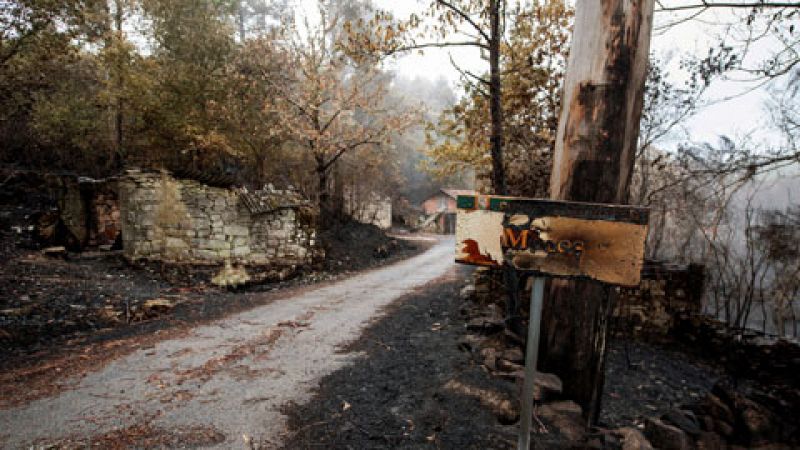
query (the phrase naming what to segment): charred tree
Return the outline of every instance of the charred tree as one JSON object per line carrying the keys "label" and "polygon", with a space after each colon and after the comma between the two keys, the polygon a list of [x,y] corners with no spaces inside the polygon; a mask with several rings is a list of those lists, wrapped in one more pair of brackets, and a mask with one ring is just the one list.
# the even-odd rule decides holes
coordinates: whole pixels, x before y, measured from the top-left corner
{"label": "charred tree", "polygon": [[490,39],[488,43],[489,48],[490,72],[489,88],[490,88],[491,143],[492,177],[491,175],[494,193],[500,195],[507,195],[507,190],[505,172],[503,161],[504,141],[504,124],[502,98],[502,84],[500,62],[500,49],[502,36],[501,17],[504,2],[500,0],[490,0]]}
{"label": "charred tree", "polygon": [[[594,0],[577,3],[573,38],[563,90],[563,101],[556,143],[551,181],[551,197],[555,199],[609,203],[626,203],[636,152],[648,59],[654,0]],[[580,403],[588,422],[595,423],[598,419],[603,385],[607,326],[612,307],[613,290],[594,282],[553,280],[548,289],[544,308],[540,363],[542,370],[556,373],[562,378],[566,395]]]}

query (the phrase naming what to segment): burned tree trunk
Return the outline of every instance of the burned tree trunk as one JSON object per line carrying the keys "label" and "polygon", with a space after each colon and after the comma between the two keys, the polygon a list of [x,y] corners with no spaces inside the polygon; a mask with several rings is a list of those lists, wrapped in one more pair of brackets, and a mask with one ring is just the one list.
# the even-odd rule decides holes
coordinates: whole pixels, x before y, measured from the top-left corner
{"label": "burned tree trunk", "polygon": [[490,93],[491,137],[490,135],[492,166],[492,181],[494,193],[498,195],[507,195],[503,154],[504,150],[504,123],[502,99],[502,84],[500,62],[500,51],[502,35],[501,24],[501,12],[504,3],[500,0],[491,0],[490,5],[490,18],[491,28],[489,46],[490,72],[490,79],[489,83]]}
{"label": "burned tree trunk", "polygon": [[[595,0],[577,3],[574,33],[563,92],[563,101],[551,178],[551,197],[555,199],[609,203],[626,203],[637,144],[652,25],[653,0]],[[555,280],[550,284],[543,314],[543,329],[540,364],[543,370],[557,373],[563,379],[566,396],[576,400],[584,409],[584,415],[589,422],[596,422],[599,414],[603,382],[607,326],[612,304],[609,294],[611,290],[593,282]]]}

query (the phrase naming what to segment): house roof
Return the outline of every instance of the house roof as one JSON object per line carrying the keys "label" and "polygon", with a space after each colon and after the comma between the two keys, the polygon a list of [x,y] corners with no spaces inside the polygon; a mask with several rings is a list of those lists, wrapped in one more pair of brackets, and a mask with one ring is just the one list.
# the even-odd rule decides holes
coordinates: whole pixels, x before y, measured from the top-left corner
{"label": "house roof", "polygon": [[442,192],[451,197],[455,199],[456,198],[460,195],[475,195],[478,193],[477,192],[473,190],[457,189],[441,189],[441,193]]}
{"label": "house roof", "polygon": [[251,192],[244,189],[240,190],[239,196],[244,204],[252,214],[264,214],[273,212],[280,209],[294,209],[311,207],[311,203],[298,192],[290,190],[278,190],[267,184],[263,189]]}

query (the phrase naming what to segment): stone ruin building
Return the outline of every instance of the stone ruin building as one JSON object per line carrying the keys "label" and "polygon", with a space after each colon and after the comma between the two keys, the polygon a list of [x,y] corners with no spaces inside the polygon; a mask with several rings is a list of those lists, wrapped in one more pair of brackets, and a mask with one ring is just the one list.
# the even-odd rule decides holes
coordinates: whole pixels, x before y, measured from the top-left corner
{"label": "stone ruin building", "polygon": [[269,185],[258,191],[207,184],[192,178],[179,178],[166,171],[129,170],[119,176],[102,180],[95,180],[68,174],[19,177],[43,192],[48,199],[33,219],[38,241],[54,249],[62,246],[74,251],[90,249],[107,250],[120,250],[129,261],[145,260],[198,265],[221,265],[227,263],[241,266],[279,268],[304,266],[316,261],[322,256],[314,225],[317,211],[310,202],[295,190],[278,190]]}
{"label": "stone ruin building", "polygon": [[310,264],[317,256],[318,250],[313,222],[315,213],[309,202],[295,191],[274,189],[270,185],[259,191],[215,187],[192,180],[177,179],[168,173],[130,170],[119,179],[119,197],[124,254],[131,260],[155,260],[173,263],[214,264],[230,261],[243,265],[262,266],[298,266]]}

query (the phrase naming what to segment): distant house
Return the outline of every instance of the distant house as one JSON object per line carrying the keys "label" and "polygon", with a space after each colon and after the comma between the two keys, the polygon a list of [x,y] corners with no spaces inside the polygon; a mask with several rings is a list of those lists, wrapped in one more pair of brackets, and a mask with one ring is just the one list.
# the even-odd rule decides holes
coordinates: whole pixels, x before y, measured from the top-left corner
{"label": "distant house", "polygon": [[422,209],[427,219],[423,224],[423,228],[428,228],[436,232],[446,234],[454,234],[456,223],[456,200],[459,195],[474,195],[477,193],[471,190],[451,189],[442,189],[426,199],[422,204]]}

